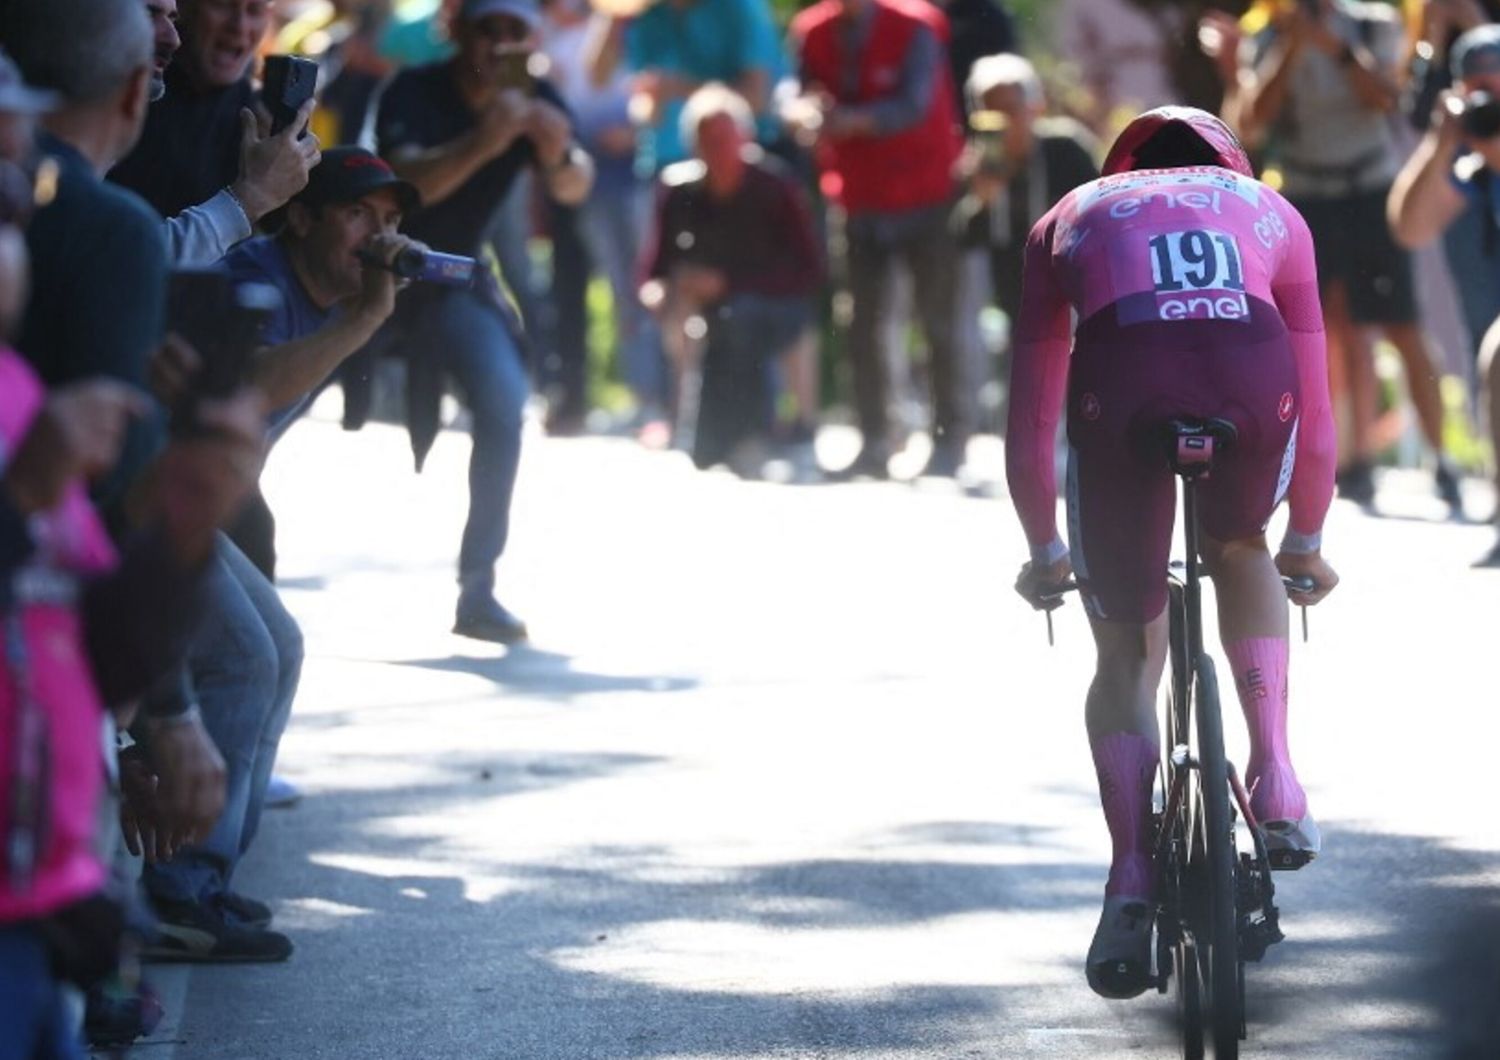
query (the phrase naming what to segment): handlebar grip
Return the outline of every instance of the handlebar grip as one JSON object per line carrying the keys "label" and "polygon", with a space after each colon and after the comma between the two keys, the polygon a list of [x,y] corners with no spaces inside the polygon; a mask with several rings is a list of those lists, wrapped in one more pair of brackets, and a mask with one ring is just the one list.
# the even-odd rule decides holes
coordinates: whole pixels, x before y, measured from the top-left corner
{"label": "handlebar grip", "polygon": [[1073,578],[1053,585],[1038,586],[1031,599],[1034,607],[1039,610],[1052,611],[1063,605],[1065,596],[1069,593],[1078,590],[1078,583]]}

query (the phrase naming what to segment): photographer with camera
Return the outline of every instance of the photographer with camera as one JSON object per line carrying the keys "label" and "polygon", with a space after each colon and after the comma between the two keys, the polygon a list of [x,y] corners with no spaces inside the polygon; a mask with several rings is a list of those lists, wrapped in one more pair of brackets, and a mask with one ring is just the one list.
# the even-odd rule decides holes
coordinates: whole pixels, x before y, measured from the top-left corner
{"label": "photographer with camera", "polygon": [[1373,502],[1378,388],[1374,364],[1374,335],[1381,332],[1399,353],[1423,437],[1435,457],[1434,488],[1455,516],[1463,513],[1458,476],[1444,450],[1438,372],[1421,327],[1411,255],[1393,239],[1385,217],[1385,201],[1402,160],[1390,120],[1399,102],[1397,74],[1404,42],[1404,29],[1390,5],[1352,0],[1281,0],[1256,5],[1265,24],[1246,40],[1237,115],[1247,144],[1264,144],[1282,172],[1284,194],[1306,219],[1314,240],[1335,381],[1347,378],[1349,451],[1340,455],[1339,495],[1365,505]]}
{"label": "photographer with camera", "polygon": [[1068,192],[1098,176],[1093,137],[1081,124],[1068,118],[1048,118],[1042,84],[1032,63],[1018,55],[1001,53],[982,57],[974,63],[965,86],[969,104],[968,142],[959,169],[968,186],[954,217],[964,246],[987,255],[995,302],[1013,326],[1020,316],[1024,249],[1032,225]]}
{"label": "photographer with camera", "polygon": [[[535,167],[544,191],[558,202],[576,206],[587,196],[594,175],[591,160],[574,142],[571,118],[553,85],[532,75],[540,14],[533,0],[462,0],[452,25],[456,52],[451,60],[401,71],[383,89],[375,105],[373,132],[379,154],[419,191],[424,206],[407,220],[409,232],[440,252],[476,256],[491,217],[524,167]],[[425,285],[409,293],[374,344],[375,350],[408,358],[408,415],[418,469],[437,434],[439,402],[446,376],[456,381],[473,418],[469,513],[459,557],[460,592],[454,632],[506,644],[526,638],[526,626],[494,597],[494,567],[504,549],[519,458],[527,379],[518,325],[486,271],[470,289]]]}
{"label": "photographer with camera", "polygon": [[[1432,242],[1462,218],[1474,216],[1480,225],[1482,258],[1490,282],[1489,299],[1500,299],[1500,25],[1486,24],[1462,34],[1450,52],[1455,89],[1440,94],[1427,132],[1394,181],[1388,203],[1389,221],[1396,240],[1412,249]],[[1486,396],[1484,403],[1495,453],[1500,452],[1500,329],[1492,324],[1480,344],[1480,373]],[[1489,567],[1500,566],[1499,542],[1476,565]],[[1461,287],[1461,297],[1472,297]]]}
{"label": "photographer with camera", "polygon": [[425,258],[426,247],[396,232],[404,215],[414,211],[420,201],[413,186],[397,178],[387,163],[360,147],[331,148],[310,175],[309,184],[288,204],[285,226],[276,237],[258,237],[233,248],[223,264],[235,281],[265,283],[280,291],[279,307],[259,332],[263,346],[257,353],[249,373],[272,409],[272,432],[288,424],[313,393],[345,359],[366,345],[395,309],[401,261]]}

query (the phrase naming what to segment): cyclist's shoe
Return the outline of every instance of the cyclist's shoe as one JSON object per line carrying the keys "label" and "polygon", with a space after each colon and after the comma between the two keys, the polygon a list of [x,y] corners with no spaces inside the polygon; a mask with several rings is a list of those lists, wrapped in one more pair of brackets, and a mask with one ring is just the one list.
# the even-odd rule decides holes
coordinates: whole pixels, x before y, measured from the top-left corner
{"label": "cyclist's shoe", "polygon": [[1306,813],[1296,820],[1282,819],[1267,820],[1260,823],[1271,867],[1275,870],[1294,870],[1299,869],[1315,859],[1321,850],[1321,835],[1311,813]]}
{"label": "cyclist's shoe", "polygon": [[1155,984],[1151,971],[1153,904],[1145,899],[1122,895],[1106,896],[1100,920],[1087,956],[1086,970],[1089,986],[1100,996],[1111,999],[1128,999],[1140,995]]}
{"label": "cyclist's shoe", "polygon": [[1290,765],[1272,761],[1252,782],[1251,807],[1262,832],[1272,869],[1299,869],[1316,857],[1322,846],[1320,833],[1308,809],[1306,796]]}

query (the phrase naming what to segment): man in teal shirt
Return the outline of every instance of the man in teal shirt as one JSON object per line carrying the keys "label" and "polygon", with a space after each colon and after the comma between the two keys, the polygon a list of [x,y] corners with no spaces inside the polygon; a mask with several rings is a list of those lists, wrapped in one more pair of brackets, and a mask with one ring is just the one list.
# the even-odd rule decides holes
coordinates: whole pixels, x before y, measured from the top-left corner
{"label": "man in teal shirt", "polygon": [[732,87],[749,102],[756,115],[762,142],[775,138],[775,122],[770,113],[770,97],[776,81],[786,70],[785,59],[768,0],[661,0],[633,17],[613,15],[590,62],[590,74],[596,84],[606,84],[622,61],[637,76],[637,98],[648,127],[638,146],[637,166],[646,175],[690,157],[678,128],[682,107],[689,96],[708,82],[722,82]]}

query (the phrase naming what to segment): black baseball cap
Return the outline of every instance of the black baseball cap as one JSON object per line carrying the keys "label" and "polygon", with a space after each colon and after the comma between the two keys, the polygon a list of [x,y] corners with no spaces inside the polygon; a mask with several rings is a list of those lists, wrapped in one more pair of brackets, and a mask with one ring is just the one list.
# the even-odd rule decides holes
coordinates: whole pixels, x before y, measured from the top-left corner
{"label": "black baseball cap", "polygon": [[395,191],[402,213],[410,214],[420,207],[421,199],[418,190],[411,184],[398,178],[387,162],[368,150],[355,146],[338,146],[324,151],[318,164],[311,170],[307,185],[293,200],[314,208],[332,204],[355,201],[381,189],[390,188]]}
{"label": "black baseball cap", "polygon": [[1451,73],[1455,81],[1500,71],[1500,24],[1483,24],[1467,31],[1454,42],[1450,52]]}
{"label": "black baseball cap", "polygon": [[541,18],[538,3],[534,0],[463,0],[457,15],[459,21],[472,21],[492,15],[506,15],[517,19],[534,30],[539,26]]}

